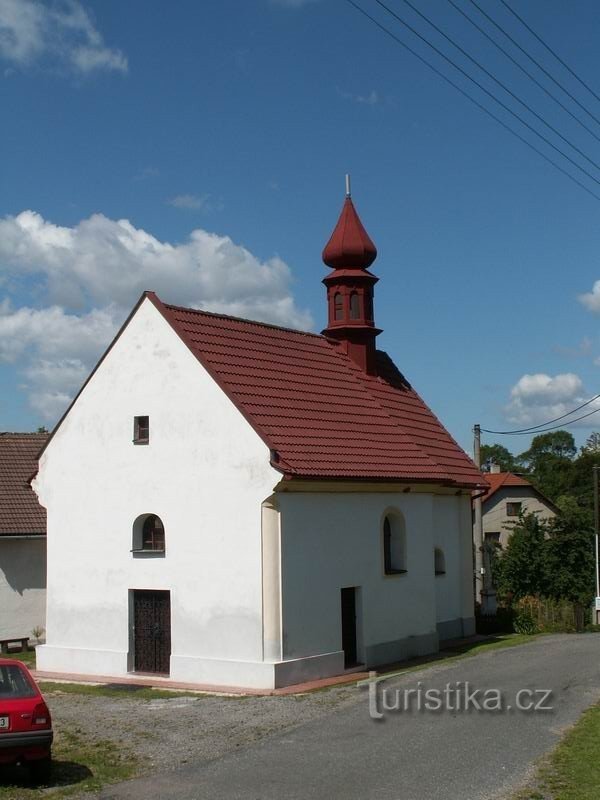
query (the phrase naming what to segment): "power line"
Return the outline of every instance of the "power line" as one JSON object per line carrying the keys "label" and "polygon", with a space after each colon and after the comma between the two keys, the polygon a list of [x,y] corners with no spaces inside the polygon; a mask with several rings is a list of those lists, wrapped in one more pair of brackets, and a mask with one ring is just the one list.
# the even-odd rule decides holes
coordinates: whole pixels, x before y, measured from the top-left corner
{"label": "power line", "polygon": [[[412,10],[491,79],[496,83],[508,94],[550,130],[586,160],[596,168],[600,170],[600,165],[588,156],[541,116],[484,66],[467,52],[462,46],[458,44],[436,24],[424,14],[409,0],[401,0]],[[381,0],[374,0],[385,10],[414,33],[416,32],[407,22]],[[457,65],[449,59],[430,42],[424,37],[417,33],[420,38],[444,57],[457,69]],[[524,124],[528,125],[535,133],[549,143],[540,133],[512,111],[508,106],[504,106]],[[559,150],[563,156],[567,158],[580,169],[590,177],[593,177],[571,159]],[[501,102],[495,96],[488,92],[497,102]],[[468,74],[461,69],[462,73],[473,80]],[[592,179],[600,185],[600,180]]]}
{"label": "power line", "polygon": [[534,432],[539,434],[556,430],[561,429],[576,422],[599,412],[600,408],[599,408],[571,420],[565,424],[534,431],[524,431],[520,432],[502,431],[492,431],[481,428],[481,432],[491,433],[497,435],[530,435]]}
{"label": "power line", "polygon": [[353,0],[345,0],[352,6],[398,44],[410,53],[439,77],[455,89],[468,100],[547,162],[594,198],[600,201],[600,196],[594,192],[579,180],[507,124],[448,77],[440,70],[397,36],[393,32],[360,6]]}
{"label": "power line", "polygon": [[546,87],[490,35],[474,20],[453,0],[448,0],[451,6],[466,19],[487,39],[499,50],[534,83],[572,118],[592,136],[600,143],[600,137],[564,104]]}
{"label": "power line", "polygon": [[576,74],[571,68],[525,21],[522,17],[520,17],[517,13],[505,0],[501,0],[502,3],[540,43],[548,50],[571,75],[595,97],[600,102],[600,98],[593,89]]}
{"label": "power line", "polygon": [[600,126],[600,119],[590,111],[564,86],[543,66],[532,56],[498,23],[474,0],[469,0],[480,12],[484,16],[506,37],[510,40],[515,47],[516,47],[550,79],[555,84],[578,106],[591,118]]}
{"label": "power line", "polygon": [[[491,434],[500,435],[521,435],[544,431],[538,431],[539,428],[545,428],[549,425],[570,416],[596,400],[600,399],[600,394],[597,395],[568,412],[562,415],[535,426],[527,428],[508,431],[497,431],[481,428],[481,430]],[[569,425],[577,421],[600,411],[600,407],[588,413],[566,423],[563,425]],[[552,430],[557,428],[551,428],[546,430]],[[564,426],[556,426],[560,428]]]}

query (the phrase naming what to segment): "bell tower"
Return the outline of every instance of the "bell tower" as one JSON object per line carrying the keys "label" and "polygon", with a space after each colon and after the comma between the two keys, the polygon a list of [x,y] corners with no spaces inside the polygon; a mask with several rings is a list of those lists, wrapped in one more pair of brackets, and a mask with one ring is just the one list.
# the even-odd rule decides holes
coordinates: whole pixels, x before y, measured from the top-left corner
{"label": "bell tower", "polygon": [[375,375],[375,338],[382,331],[375,327],[373,306],[374,286],[379,279],[367,270],[377,257],[377,250],[362,224],[351,198],[349,175],[346,175],[346,196],[340,216],[332,234],[322,253],[323,262],[333,270],[322,280],[327,288],[328,316],[328,325],[322,333],[343,343],[350,358],[366,373]]}

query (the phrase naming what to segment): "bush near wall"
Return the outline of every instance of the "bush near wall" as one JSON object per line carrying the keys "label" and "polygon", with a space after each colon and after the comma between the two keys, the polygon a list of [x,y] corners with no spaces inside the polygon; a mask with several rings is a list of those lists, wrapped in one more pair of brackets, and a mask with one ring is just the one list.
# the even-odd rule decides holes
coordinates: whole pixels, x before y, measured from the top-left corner
{"label": "bush near wall", "polygon": [[488,635],[513,632],[524,634],[559,632],[578,632],[591,629],[591,613],[590,609],[571,601],[528,595],[499,606],[496,616],[482,616],[478,608],[476,612],[477,633]]}

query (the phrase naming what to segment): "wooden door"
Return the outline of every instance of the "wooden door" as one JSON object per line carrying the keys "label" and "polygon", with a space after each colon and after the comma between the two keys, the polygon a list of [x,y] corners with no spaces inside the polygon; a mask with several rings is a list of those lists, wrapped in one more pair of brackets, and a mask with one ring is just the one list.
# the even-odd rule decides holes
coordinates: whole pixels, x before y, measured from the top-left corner
{"label": "wooden door", "polygon": [[342,648],[344,652],[344,665],[346,668],[351,667],[357,664],[357,643],[356,620],[356,592],[355,587],[341,588],[341,611],[342,633]]}
{"label": "wooden door", "polygon": [[134,590],[134,671],[154,673],[169,674],[170,666],[171,641],[170,592],[164,591]]}

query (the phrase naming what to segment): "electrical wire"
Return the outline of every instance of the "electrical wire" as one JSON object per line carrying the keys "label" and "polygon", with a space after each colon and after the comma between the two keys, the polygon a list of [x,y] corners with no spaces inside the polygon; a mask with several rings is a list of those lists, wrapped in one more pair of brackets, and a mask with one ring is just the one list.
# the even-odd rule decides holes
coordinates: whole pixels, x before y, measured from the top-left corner
{"label": "electrical wire", "polygon": [[600,143],[600,137],[576,115],[533,75],[474,20],[453,0],[448,0],[451,6],[459,13],[501,52],[536,85],[573,119]]}
{"label": "electrical wire", "polygon": [[[478,61],[467,52],[462,46],[458,44],[409,0],[401,0],[412,10],[461,53],[498,85],[524,108],[594,167],[600,171],[600,165],[569,140],[509,88]],[[381,0],[374,0],[385,10],[402,24],[414,33],[416,32],[403,18]],[[449,59],[430,42],[424,37],[417,33],[418,36],[437,52],[442,54],[454,67],[458,69],[457,65]],[[568,156],[561,151],[559,152],[600,185],[600,181],[595,179]],[[530,126],[521,118],[516,115],[522,123],[527,125],[539,136],[549,143],[536,129]],[[501,102],[495,96],[488,92],[497,102]],[[515,114],[508,106],[504,106],[513,114]],[[461,69],[463,73],[472,80],[470,76]]]}
{"label": "electrical wire", "polygon": [[533,433],[539,434],[556,430],[561,429],[577,422],[599,412],[600,408],[598,408],[581,416],[560,425],[539,430],[507,431],[494,431],[481,428],[482,432],[490,433],[496,435],[530,435]]}
{"label": "electrical wire", "polygon": [[353,0],[345,0],[347,2],[393,40],[426,66],[439,77],[455,89],[464,97],[524,144],[561,173],[595,199],[600,201],[600,196],[593,191],[533,144],[512,128],[501,119],[452,80],[425,58],[412,48]]}
{"label": "electrical wire", "polygon": [[[600,393],[585,402],[568,412],[564,414],[540,424],[526,428],[509,431],[496,431],[480,428],[484,432],[499,435],[510,435],[527,434],[537,432],[537,429],[545,427],[565,418],[570,416],[600,398]],[[567,425],[598,412],[600,407],[576,419],[563,424]]]}
{"label": "electrical wire", "polygon": [[469,0],[480,12],[487,19],[510,40],[515,47],[516,47],[550,79],[555,84],[578,106],[600,126],[600,119],[590,111],[564,86],[543,66],[532,56],[498,23],[474,0]]}
{"label": "electrical wire", "polygon": [[575,73],[571,68],[525,21],[517,13],[505,0],[501,0],[502,3],[537,40],[547,49],[572,76],[594,96],[600,102],[600,98],[596,92]]}

